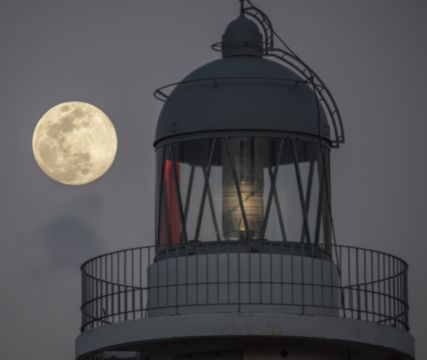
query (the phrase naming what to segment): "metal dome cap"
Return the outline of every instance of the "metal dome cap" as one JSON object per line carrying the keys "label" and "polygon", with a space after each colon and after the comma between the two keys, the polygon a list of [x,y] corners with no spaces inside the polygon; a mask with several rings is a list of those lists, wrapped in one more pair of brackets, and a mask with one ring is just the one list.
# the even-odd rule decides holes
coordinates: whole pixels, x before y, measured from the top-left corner
{"label": "metal dome cap", "polygon": [[231,56],[247,55],[258,56],[262,56],[263,52],[263,37],[257,25],[242,14],[237,19],[233,21],[228,25],[222,38],[221,49],[224,57]]}
{"label": "metal dome cap", "polygon": [[158,121],[155,138],[155,142],[174,136],[215,131],[257,131],[299,133],[321,137],[329,140],[329,126],[324,113],[318,105],[311,87],[301,78],[287,68],[275,62],[260,57],[248,56],[230,56],[207,64],[192,72],[184,80],[177,84],[174,90],[167,96]]}

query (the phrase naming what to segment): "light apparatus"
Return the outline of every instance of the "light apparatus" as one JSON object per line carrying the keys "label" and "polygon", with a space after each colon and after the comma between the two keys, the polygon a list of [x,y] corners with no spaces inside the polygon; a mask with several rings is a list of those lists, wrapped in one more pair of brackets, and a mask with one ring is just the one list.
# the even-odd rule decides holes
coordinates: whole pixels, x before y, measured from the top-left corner
{"label": "light apparatus", "polygon": [[225,151],[230,151],[234,156],[227,157],[234,160],[223,169],[223,206],[222,210],[223,232],[225,239],[231,239],[260,238],[262,233],[262,225],[264,217],[264,172],[262,160],[262,153],[259,142],[254,139],[242,138],[244,139],[238,139]]}

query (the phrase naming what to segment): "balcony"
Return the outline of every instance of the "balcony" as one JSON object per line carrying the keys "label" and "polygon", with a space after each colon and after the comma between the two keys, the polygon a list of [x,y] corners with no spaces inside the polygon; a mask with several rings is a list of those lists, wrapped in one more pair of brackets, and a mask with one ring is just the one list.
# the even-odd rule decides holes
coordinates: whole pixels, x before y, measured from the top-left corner
{"label": "balcony", "polygon": [[190,242],[179,246],[161,248],[154,246],[148,246],[122,250],[95,257],[82,265],[82,321],[81,332],[127,321],[149,318],[190,314],[225,313],[283,313],[297,315],[323,316],[364,321],[401,329],[408,331],[407,264],[399,258],[379,251],[340,245],[316,245],[286,242],[256,241],[222,241],[218,242]]}

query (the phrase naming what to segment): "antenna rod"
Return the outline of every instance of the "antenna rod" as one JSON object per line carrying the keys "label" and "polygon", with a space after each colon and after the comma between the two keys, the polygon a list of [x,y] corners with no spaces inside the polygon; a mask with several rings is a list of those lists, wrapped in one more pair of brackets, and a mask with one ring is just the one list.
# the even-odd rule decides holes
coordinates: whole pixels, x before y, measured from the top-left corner
{"label": "antenna rod", "polygon": [[244,1],[246,0],[239,0],[240,2],[240,14],[243,15],[244,13]]}

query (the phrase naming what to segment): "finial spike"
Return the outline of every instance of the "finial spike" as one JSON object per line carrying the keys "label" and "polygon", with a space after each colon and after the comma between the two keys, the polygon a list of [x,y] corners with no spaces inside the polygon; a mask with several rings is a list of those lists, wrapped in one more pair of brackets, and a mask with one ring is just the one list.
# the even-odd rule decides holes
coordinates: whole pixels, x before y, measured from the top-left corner
{"label": "finial spike", "polygon": [[243,15],[244,13],[244,0],[239,0],[240,2],[240,15]]}

